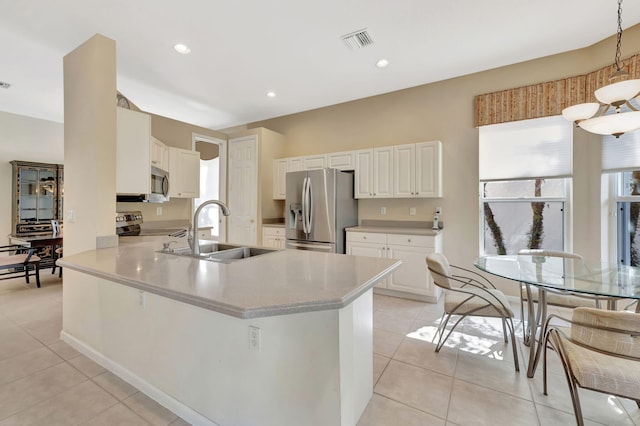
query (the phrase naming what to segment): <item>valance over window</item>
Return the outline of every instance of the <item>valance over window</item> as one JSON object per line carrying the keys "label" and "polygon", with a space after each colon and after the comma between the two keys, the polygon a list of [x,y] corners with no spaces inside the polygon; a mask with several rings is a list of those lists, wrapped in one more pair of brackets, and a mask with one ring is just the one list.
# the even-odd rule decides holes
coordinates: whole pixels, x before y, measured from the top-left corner
{"label": "valance over window", "polygon": [[[507,122],[560,115],[563,109],[572,105],[588,102],[597,102],[594,96],[594,91],[599,88],[608,84],[610,75],[615,71],[615,65],[613,64],[590,73],[583,75],[485,94],[476,96],[474,100],[475,113],[474,118],[476,127]],[[640,78],[640,54],[637,54],[623,61],[630,78]]]}

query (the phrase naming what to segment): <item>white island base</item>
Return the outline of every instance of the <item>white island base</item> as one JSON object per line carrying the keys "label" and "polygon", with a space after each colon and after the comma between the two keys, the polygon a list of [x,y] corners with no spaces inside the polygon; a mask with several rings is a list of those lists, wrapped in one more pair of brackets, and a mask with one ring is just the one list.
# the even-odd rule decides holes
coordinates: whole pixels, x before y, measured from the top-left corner
{"label": "white island base", "polygon": [[[65,269],[63,328],[61,338],[82,353],[131,384],[193,425],[271,425],[355,425],[372,395],[372,291],[368,290],[344,308],[247,319],[238,318],[185,303],[70,269]],[[259,349],[251,349],[249,326],[259,327]]]}

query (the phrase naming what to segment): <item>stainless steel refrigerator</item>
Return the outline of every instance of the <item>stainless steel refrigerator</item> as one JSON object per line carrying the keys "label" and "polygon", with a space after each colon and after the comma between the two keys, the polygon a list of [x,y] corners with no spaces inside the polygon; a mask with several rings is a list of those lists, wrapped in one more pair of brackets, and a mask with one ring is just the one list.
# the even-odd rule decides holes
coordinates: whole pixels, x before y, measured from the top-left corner
{"label": "stainless steel refrigerator", "polygon": [[338,253],[345,253],[345,228],[357,225],[358,219],[357,202],[354,198],[354,178],[353,174],[334,169],[318,169],[312,170],[286,173],[286,205],[285,210],[286,248],[327,252]]}

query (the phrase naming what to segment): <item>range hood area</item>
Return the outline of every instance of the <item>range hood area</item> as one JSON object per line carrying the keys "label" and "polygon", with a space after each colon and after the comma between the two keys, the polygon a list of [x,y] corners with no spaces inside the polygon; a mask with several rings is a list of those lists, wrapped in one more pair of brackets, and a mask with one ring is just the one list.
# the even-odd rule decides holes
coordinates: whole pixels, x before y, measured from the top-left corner
{"label": "range hood area", "polygon": [[157,203],[163,203],[169,200],[169,198],[161,199],[156,198],[158,197],[153,197],[153,194],[116,194],[116,202],[134,202]]}

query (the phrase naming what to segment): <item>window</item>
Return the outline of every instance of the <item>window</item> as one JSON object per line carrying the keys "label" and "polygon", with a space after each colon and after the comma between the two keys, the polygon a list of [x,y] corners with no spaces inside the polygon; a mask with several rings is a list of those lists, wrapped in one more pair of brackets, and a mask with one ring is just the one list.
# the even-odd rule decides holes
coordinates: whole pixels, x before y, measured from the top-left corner
{"label": "window", "polygon": [[572,168],[571,158],[573,130],[571,124],[561,117],[549,117],[540,119],[528,120],[481,127],[479,131],[480,220],[480,254],[515,254],[523,248],[542,248],[556,250],[567,250],[570,245],[567,236],[568,210]]}
{"label": "window", "polygon": [[613,194],[611,208],[616,210],[610,215],[603,215],[611,217],[614,223],[609,224],[612,240],[609,245],[611,249],[615,248],[617,257],[616,261],[621,264],[633,266],[640,266],[640,203],[640,136],[639,132],[630,132],[617,138],[609,136],[603,138],[602,151],[602,171],[610,174],[611,189]]}
{"label": "window", "polygon": [[482,254],[517,254],[519,250],[527,248],[544,248],[554,250],[564,250],[565,222],[565,204],[567,203],[566,188],[568,184],[566,179],[532,179],[530,180],[487,182],[481,183],[482,215],[483,230],[482,235]]}
{"label": "window", "polygon": [[620,172],[616,177],[618,181],[618,188],[616,200],[617,214],[617,250],[619,261],[622,264],[633,266],[640,266],[640,231],[640,186],[640,171],[632,171],[630,172]]}

